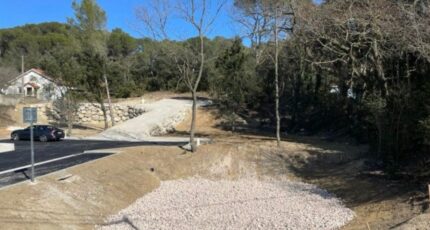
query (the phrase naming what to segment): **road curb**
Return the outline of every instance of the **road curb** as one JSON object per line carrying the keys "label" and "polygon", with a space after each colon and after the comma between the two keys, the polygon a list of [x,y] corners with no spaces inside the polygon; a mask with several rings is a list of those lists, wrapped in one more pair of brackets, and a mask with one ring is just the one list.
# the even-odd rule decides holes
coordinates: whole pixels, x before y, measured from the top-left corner
{"label": "road curb", "polygon": [[15,144],[13,143],[0,143],[0,153],[9,152],[14,151],[15,149]]}

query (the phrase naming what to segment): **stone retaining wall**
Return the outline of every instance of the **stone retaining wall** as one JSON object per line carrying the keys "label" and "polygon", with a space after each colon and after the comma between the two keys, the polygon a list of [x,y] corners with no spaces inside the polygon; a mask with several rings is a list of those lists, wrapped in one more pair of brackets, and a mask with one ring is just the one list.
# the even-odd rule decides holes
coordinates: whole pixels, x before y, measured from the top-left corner
{"label": "stone retaining wall", "polygon": [[[99,104],[86,103],[82,103],[78,105],[78,107],[75,116],[75,123],[95,123],[104,122],[104,116]],[[145,112],[143,109],[134,107],[135,106],[113,104],[112,106],[114,115],[115,122],[119,123],[139,116]],[[59,111],[52,107],[53,106],[48,105],[46,109],[46,113],[51,120],[57,121],[61,120],[61,116]],[[111,121],[110,113],[108,104],[106,104],[107,120]]]}
{"label": "stone retaining wall", "polygon": [[0,105],[6,105],[10,106],[10,105],[14,106],[18,104],[22,99],[22,97],[20,96],[14,96],[4,95],[0,94]]}

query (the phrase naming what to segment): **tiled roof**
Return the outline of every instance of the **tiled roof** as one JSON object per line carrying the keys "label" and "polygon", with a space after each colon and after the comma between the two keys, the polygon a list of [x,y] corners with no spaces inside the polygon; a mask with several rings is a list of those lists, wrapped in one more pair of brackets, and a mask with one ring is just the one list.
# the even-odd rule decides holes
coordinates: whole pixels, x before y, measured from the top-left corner
{"label": "tiled roof", "polygon": [[23,86],[28,85],[33,86],[31,87],[37,89],[41,87],[37,84],[33,82],[28,82]]}
{"label": "tiled roof", "polygon": [[33,68],[19,75],[15,78],[8,82],[12,82],[15,81],[23,76],[24,76],[31,72],[34,72],[38,74],[44,78],[52,82],[58,83],[60,82],[56,81],[45,73],[43,70],[37,68]]}

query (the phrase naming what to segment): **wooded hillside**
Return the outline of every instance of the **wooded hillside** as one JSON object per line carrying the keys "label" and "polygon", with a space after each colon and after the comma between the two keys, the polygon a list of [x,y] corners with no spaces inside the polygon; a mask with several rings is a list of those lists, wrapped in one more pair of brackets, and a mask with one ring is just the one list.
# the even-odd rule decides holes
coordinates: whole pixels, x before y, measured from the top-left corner
{"label": "wooded hillside", "polygon": [[[115,97],[141,96],[145,91],[169,90],[186,92],[187,88],[186,76],[197,76],[199,68],[203,66],[202,79],[197,90],[210,92],[217,104],[230,123],[225,127],[236,131],[236,117],[259,122],[277,133],[280,138],[283,133],[320,134],[329,139],[347,135],[362,143],[368,143],[372,146],[371,155],[384,162],[383,167],[393,172],[408,163],[426,162],[430,135],[430,5],[428,0],[403,1],[399,0],[360,1],[348,0],[328,0],[318,5],[308,1],[258,1],[236,0],[233,18],[241,28],[240,36],[233,38],[216,37],[212,39],[195,37],[182,41],[148,38],[136,39],[119,29],[108,32],[103,26],[103,10],[99,12],[100,26],[88,29],[80,17],[86,4],[97,4],[93,0],[88,0],[79,5],[74,5],[77,17],[69,24],[51,23],[24,26],[0,31],[0,68],[13,68],[19,72],[23,54],[26,68],[38,67],[45,70],[53,76],[85,90],[104,85],[100,76],[106,74],[110,87],[110,92]],[[105,93],[98,92],[97,100],[105,100]],[[201,44],[204,49],[204,60],[199,52]]]}

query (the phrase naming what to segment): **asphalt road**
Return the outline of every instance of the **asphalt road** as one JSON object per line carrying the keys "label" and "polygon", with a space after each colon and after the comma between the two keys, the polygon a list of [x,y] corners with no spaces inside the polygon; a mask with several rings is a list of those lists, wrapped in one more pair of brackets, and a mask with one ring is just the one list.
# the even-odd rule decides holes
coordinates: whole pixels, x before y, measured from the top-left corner
{"label": "asphalt road", "polygon": [[[36,163],[59,158],[85,152],[86,151],[92,150],[92,153],[75,156],[65,159],[41,165],[35,168],[35,174],[38,176],[63,169],[68,167],[86,162],[110,155],[109,153],[103,152],[103,149],[107,149],[136,146],[149,145],[162,145],[177,146],[182,145],[185,143],[177,142],[165,142],[161,143],[149,142],[132,142],[110,141],[75,140],[64,140],[57,142],[34,142],[35,152],[35,161]],[[0,172],[24,166],[31,163],[30,152],[30,141],[19,141],[15,142],[4,140],[0,142],[1,143],[15,143],[15,151],[0,153]],[[16,183],[27,179],[30,175],[30,169],[24,169],[0,175],[0,187]],[[99,152],[93,150],[101,150]]]}

